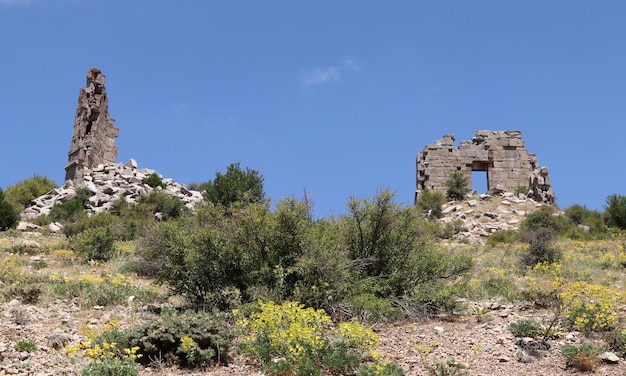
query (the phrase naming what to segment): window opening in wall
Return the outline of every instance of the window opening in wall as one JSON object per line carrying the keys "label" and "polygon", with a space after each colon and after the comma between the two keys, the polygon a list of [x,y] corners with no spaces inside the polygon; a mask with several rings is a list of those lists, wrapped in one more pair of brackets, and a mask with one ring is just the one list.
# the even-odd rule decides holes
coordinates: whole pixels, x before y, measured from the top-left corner
{"label": "window opening in wall", "polygon": [[487,171],[472,171],[472,190],[475,190],[478,194],[482,194],[488,192],[488,175]]}

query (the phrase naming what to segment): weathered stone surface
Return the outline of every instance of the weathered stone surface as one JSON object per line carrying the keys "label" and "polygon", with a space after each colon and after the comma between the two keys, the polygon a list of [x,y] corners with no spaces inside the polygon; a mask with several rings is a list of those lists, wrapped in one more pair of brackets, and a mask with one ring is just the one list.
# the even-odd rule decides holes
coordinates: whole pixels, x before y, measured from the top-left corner
{"label": "weathered stone surface", "polygon": [[[123,196],[128,202],[135,203],[140,195],[149,194],[154,188],[142,183],[141,177],[147,176],[157,171],[146,169],[140,169],[118,163],[114,164],[104,165],[100,168],[92,170],[87,169],[82,171],[90,173],[75,182],[67,183],[62,187],[56,189],[34,200],[34,205],[25,209],[20,215],[21,219],[18,229],[25,231],[32,229],[34,225],[27,222],[29,219],[33,219],[49,212],[53,205],[69,197],[76,197],[76,188],[87,188],[95,194],[87,201],[89,214],[96,214],[113,208],[113,203]],[[192,210],[199,203],[203,201],[202,194],[197,191],[189,190],[181,184],[175,182],[171,179],[162,179],[166,186],[163,192],[182,200],[186,207]],[[55,231],[52,226],[50,231]]]}
{"label": "weathered stone surface", "polygon": [[554,203],[555,197],[548,174],[548,167],[539,167],[536,155],[528,153],[521,135],[521,131],[496,131],[478,130],[471,141],[461,141],[458,148],[454,146],[454,136],[449,134],[445,135],[433,145],[426,145],[423,150],[417,155],[416,182],[416,188],[415,199],[424,191],[433,191],[446,192],[445,184],[451,172],[458,171],[464,172],[471,185],[472,171],[486,171],[488,179],[487,186],[489,191],[493,194],[501,194],[514,191],[521,186],[529,188],[529,192],[536,201]]}
{"label": "weathered stone surface", "polygon": [[119,129],[113,126],[114,120],[109,116],[106,90],[104,85],[105,75],[97,68],[93,68],[88,71],[86,88],[80,89],[70,149],[68,155],[68,163],[65,168],[66,172],[65,180],[75,181],[81,181],[84,175],[88,174],[86,170],[101,164],[115,163],[119,151],[115,145],[115,139],[119,133]]}

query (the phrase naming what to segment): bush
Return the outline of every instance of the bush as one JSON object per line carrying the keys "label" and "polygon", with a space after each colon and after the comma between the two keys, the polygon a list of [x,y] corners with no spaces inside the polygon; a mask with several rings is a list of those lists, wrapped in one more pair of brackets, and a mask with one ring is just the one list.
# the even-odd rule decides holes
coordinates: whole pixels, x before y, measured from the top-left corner
{"label": "bush", "polygon": [[108,227],[104,228],[103,227],[85,229],[87,230],[70,238],[70,245],[73,251],[85,260],[107,261],[111,259],[115,256],[115,250],[113,246],[115,239],[111,231]]}
{"label": "bush", "polygon": [[618,195],[614,194],[607,197],[606,202],[605,210],[607,214],[608,219],[607,220],[609,226],[613,226],[622,229],[626,229],[626,196]]}
{"label": "bush", "polygon": [[518,321],[509,325],[508,330],[516,337],[526,337],[535,338],[539,337],[543,330],[543,326],[538,322],[534,320],[519,319]]}
{"label": "bush", "polygon": [[15,206],[6,200],[5,199],[5,195],[2,189],[0,187],[0,231],[8,230],[9,229],[15,227],[19,220],[19,213]]}
{"label": "bush", "polygon": [[99,360],[95,360],[82,370],[82,376],[137,376],[138,372],[132,361],[116,358],[106,357]]}
{"label": "bush", "polygon": [[94,193],[85,188],[76,188],[76,196],[72,199],[68,201],[60,203],[56,203],[52,208],[47,216],[48,220],[53,222],[60,221],[65,223],[77,221],[87,215],[86,210],[88,200]]}
{"label": "bush", "polygon": [[[332,321],[324,311],[307,308],[295,302],[288,302],[278,305],[272,302],[264,303],[260,302],[260,312],[252,313],[249,318],[240,318],[236,323],[245,335],[241,347],[244,352],[261,363],[265,372],[278,375],[286,374],[317,375],[321,374],[320,364],[334,374],[349,374],[356,370],[362,359],[379,344],[378,336],[370,329],[356,322],[343,322],[336,329],[331,330]],[[281,359],[278,363],[274,359]]]}
{"label": "bush", "polygon": [[564,212],[566,217],[572,222],[573,226],[570,237],[574,239],[591,239],[604,237],[608,234],[608,230],[604,222],[603,214],[597,211],[588,209],[584,206],[576,205],[569,206]]}
{"label": "bush", "polygon": [[565,317],[570,321],[575,329],[581,331],[600,331],[613,329],[618,322],[618,309],[623,303],[625,296],[623,292],[610,287],[598,285],[592,285],[585,282],[575,282],[564,285],[560,297],[565,308]]}
{"label": "bush", "polygon": [[19,352],[33,352],[37,350],[37,346],[35,342],[31,341],[26,341],[22,340],[17,343],[15,347],[15,350]]}
{"label": "bush", "polygon": [[68,239],[79,234],[89,229],[104,228],[112,229],[121,224],[121,222],[118,217],[106,211],[95,215],[83,217],[73,222],[66,224],[63,229],[63,232]]}
{"label": "bush", "polygon": [[447,188],[446,197],[451,200],[461,200],[465,199],[465,197],[471,190],[468,185],[469,184],[467,176],[463,172],[459,171],[455,171],[450,174],[448,179],[445,184]]}
{"label": "bush", "polygon": [[128,338],[129,346],[138,347],[138,353],[144,355],[138,360],[146,365],[151,359],[160,358],[172,359],[182,366],[189,368],[214,364],[228,364],[231,358],[230,346],[235,336],[235,332],[229,322],[229,315],[222,313],[212,313],[188,311],[182,314],[178,314],[175,309],[164,309],[160,317],[141,326],[130,330]]}
{"label": "bush", "polygon": [[553,245],[559,233],[565,226],[563,220],[557,216],[553,215],[553,208],[545,207],[527,216],[522,223],[520,229],[522,240],[530,244],[527,251],[522,254],[521,263],[523,267],[533,266],[541,262],[554,263],[560,261],[562,254],[560,250]]}
{"label": "bush", "polygon": [[594,346],[593,344],[587,342],[583,342],[579,345],[565,345],[562,349],[562,354],[565,358],[567,367],[573,367],[580,371],[586,372],[591,371],[595,368],[599,360],[599,355],[604,351],[602,348]]}
{"label": "bush", "polygon": [[180,198],[172,196],[162,191],[153,190],[150,194],[140,196],[137,205],[146,207],[147,211],[151,212],[154,216],[158,216],[162,220],[167,220],[179,218],[182,215],[188,211],[183,202]]}
{"label": "bush", "polygon": [[56,274],[52,274],[49,279],[51,283],[52,291],[56,296],[64,299],[71,298],[79,298],[81,304],[87,306],[106,306],[123,304],[127,302],[129,296],[134,296],[139,300],[145,302],[149,302],[157,300],[156,292],[152,289],[133,286],[130,278],[119,274],[104,274],[98,277],[90,275],[81,275],[77,277],[69,276],[61,278]]}
{"label": "bush", "polygon": [[437,249],[428,232],[426,232],[414,209],[402,207],[393,201],[394,195],[386,189],[370,199],[362,200],[351,198],[348,203],[349,214],[345,219],[345,240],[355,273],[359,273],[362,279],[371,278],[372,284],[362,283],[363,286],[370,286],[370,293],[380,296],[401,296],[411,291],[419,284],[434,281],[449,273],[462,273],[471,267],[471,263],[453,271],[459,264],[454,264],[454,258],[450,257]]}
{"label": "bush", "polygon": [[160,187],[165,190],[166,186],[166,185],[162,180],[161,176],[156,173],[152,173],[152,174],[142,180],[142,183],[147,185],[153,188]]}
{"label": "bush", "polygon": [[622,353],[626,353],[626,330],[622,329],[614,329],[606,334],[604,338],[612,351],[618,351]]}
{"label": "bush", "polygon": [[508,229],[506,230],[500,229],[490,235],[487,239],[487,244],[493,246],[499,243],[504,244],[512,244],[522,240],[520,232],[516,230]]}
{"label": "bush", "polygon": [[419,196],[416,202],[416,206],[422,213],[426,214],[428,218],[441,218],[442,214],[442,206],[445,202],[445,197],[442,192],[437,192],[423,191]]}
{"label": "bush", "polygon": [[[369,200],[350,199],[349,205],[350,214],[334,219],[314,221],[308,204],[291,198],[281,201],[272,212],[268,203],[235,205],[228,208],[210,203],[197,209],[196,216],[187,216],[171,223],[159,223],[146,229],[138,243],[139,263],[146,267],[142,270],[156,275],[159,282],[164,283],[198,307],[216,306],[227,309],[232,302],[250,302],[262,298],[280,301],[297,299],[309,305],[339,312],[359,312],[359,296],[370,296],[387,304],[397,297],[420,297],[426,305],[431,303],[421,291],[423,285],[445,281],[465,273],[473,265],[470,257],[455,257],[438,248],[432,236],[432,225],[423,219],[416,209],[403,207],[393,202],[391,193],[384,191]],[[440,293],[428,288],[437,295],[432,299],[441,299]]]}
{"label": "bush", "polygon": [[7,188],[6,193],[6,199],[10,202],[17,203],[20,207],[20,211],[31,205],[32,201],[44,194],[57,187],[56,183],[47,177],[36,175],[31,178],[27,179]]}
{"label": "bush", "polygon": [[241,169],[240,163],[233,163],[228,166],[225,173],[216,172],[214,180],[197,185],[199,189],[203,194],[205,199],[213,203],[228,207],[237,202],[244,203],[261,203],[265,201],[265,193],[263,190],[263,185],[264,177],[257,171],[246,167],[245,171]]}
{"label": "bush", "polygon": [[397,364],[389,361],[384,362],[380,363],[369,362],[361,366],[357,372],[357,376],[404,376],[405,372],[403,368]]}
{"label": "bush", "polygon": [[469,371],[467,370],[467,366],[457,361],[453,358],[449,358],[444,362],[437,361],[431,366],[427,367],[430,375],[435,376],[465,376],[469,375]]}

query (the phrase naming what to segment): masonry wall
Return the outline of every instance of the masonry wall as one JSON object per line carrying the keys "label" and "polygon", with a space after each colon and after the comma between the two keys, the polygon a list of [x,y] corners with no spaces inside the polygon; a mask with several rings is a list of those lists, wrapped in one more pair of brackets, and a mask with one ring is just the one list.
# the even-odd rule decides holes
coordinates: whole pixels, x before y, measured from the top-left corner
{"label": "masonry wall", "polygon": [[542,201],[554,201],[554,196],[550,183],[547,168],[539,168],[536,154],[530,154],[526,148],[520,131],[493,131],[481,130],[469,141],[461,141],[458,148],[454,146],[455,136],[449,134],[445,135],[434,144],[428,145],[417,155],[416,192],[416,199],[423,191],[433,191],[446,192],[445,184],[452,172],[457,171],[465,172],[471,187],[472,171],[486,171],[488,190],[515,191],[519,186],[528,187],[530,191],[535,191]]}
{"label": "masonry wall", "polygon": [[106,77],[98,68],[91,68],[87,74],[86,89],[80,89],[76,114],[67,165],[65,168],[66,172],[65,180],[80,181],[84,175],[83,170],[86,168],[90,169],[101,164],[115,163],[119,152],[115,144],[115,139],[119,133],[119,129],[113,126],[114,121],[110,116],[108,110],[108,101],[104,82]]}

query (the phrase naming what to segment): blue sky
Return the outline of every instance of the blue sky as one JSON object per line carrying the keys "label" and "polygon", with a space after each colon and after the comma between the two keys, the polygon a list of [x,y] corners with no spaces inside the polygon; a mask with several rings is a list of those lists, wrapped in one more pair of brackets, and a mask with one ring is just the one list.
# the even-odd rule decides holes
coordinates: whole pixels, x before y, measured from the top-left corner
{"label": "blue sky", "polygon": [[265,178],[265,189],[274,202],[285,196],[301,197],[305,188],[313,199],[317,216],[343,213],[348,196],[366,197],[385,187],[397,192],[397,200],[411,205],[415,188],[415,156],[424,146],[451,132],[458,140],[469,140],[477,129],[521,130],[528,150],[537,154],[541,165],[548,165],[559,205],[564,208],[576,203],[600,210],[609,194],[625,194],[624,147],[626,129],[626,1],[393,1],[341,0],[298,1],[288,0],[249,1],[77,0],[0,0],[0,125],[0,187],[5,188],[35,174],[48,176],[61,185],[64,176],[79,88],[84,86],[87,69],[97,67],[105,73],[110,112],[120,130],[118,162],[135,158],[141,167],[151,168],[182,183],[207,181],[233,161],[258,170]]}

